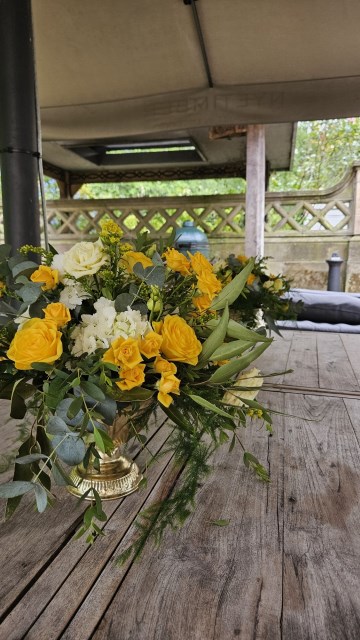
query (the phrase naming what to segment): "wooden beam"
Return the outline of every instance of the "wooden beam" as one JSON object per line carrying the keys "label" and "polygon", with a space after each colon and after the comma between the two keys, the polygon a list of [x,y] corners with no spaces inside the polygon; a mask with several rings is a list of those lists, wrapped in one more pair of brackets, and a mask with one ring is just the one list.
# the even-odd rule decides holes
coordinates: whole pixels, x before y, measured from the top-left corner
{"label": "wooden beam", "polygon": [[250,125],[248,128],[247,137],[246,188],[246,206],[245,229],[245,252],[247,256],[263,257],[264,253],[264,230],[265,208],[265,176],[266,172],[265,157],[265,129],[264,125]]}

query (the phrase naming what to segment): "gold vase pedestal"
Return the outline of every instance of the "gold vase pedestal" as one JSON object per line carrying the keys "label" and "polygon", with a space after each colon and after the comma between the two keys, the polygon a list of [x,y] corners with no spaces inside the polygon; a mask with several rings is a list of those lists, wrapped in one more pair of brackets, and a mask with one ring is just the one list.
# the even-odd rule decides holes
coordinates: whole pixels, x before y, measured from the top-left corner
{"label": "gold vase pedestal", "polygon": [[[116,499],[130,494],[137,489],[143,477],[137,464],[126,455],[123,452],[124,445],[128,438],[127,415],[121,415],[115,420],[113,425],[108,432],[110,436],[117,445],[111,455],[100,453],[100,470],[96,470],[91,462],[86,469],[80,464],[72,469],[69,476],[75,486],[69,485],[67,488],[70,493],[78,497],[82,496],[90,489],[95,489],[103,500],[107,500]],[[91,490],[85,499],[88,500],[93,500],[93,495]]]}

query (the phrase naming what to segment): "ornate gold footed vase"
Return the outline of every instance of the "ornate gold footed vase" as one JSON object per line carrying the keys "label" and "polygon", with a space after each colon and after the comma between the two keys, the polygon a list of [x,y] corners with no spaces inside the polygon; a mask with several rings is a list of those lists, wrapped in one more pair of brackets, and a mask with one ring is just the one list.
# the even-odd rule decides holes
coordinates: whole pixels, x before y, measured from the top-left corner
{"label": "ornate gold footed vase", "polygon": [[[80,497],[90,489],[94,488],[99,494],[102,500],[107,500],[116,499],[130,494],[137,489],[143,476],[135,462],[122,452],[128,437],[128,429],[127,424],[128,420],[126,415],[120,415],[115,420],[113,425],[109,431],[109,435],[117,445],[111,455],[100,453],[100,470],[96,470],[91,462],[86,469],[81,465],[74,467],[71,471],[69,475],[75,486],[67,486],[68,491],[75,496]],[[91,490],[86,497],[86,501],[94,499]]]}

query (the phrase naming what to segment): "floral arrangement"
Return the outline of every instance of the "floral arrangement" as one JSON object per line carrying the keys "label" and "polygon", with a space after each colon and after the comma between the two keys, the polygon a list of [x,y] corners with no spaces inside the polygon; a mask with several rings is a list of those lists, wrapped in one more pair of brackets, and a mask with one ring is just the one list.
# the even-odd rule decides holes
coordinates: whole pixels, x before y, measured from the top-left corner
{"label": "floral arrangement", "polygon": [[[144,447],[148,418],[159,406],[175,425],[169,446],[174,452],[176,462],[185,466],[180,486],[170,497],[141,514],[138,539],[126,553],[139,553],[149,536],[159,541],[166,526],[179,527],[193,508],[197,485],[210,469],[209,459],[216,448],[223,444],[243,446],[237,433],[250,421],[258,418],[271,431],[271,413],[255,400],[263,381],[259,369],[247,367],[271,344],[271,339],[230,319],[229,308],[238,298],[253,276],[261,281],[261,265],[249,258],[227,285],[201,253],[185,256],[174,249],[150,243],[146,235],[139,236],[135,246],[122,242],[122,231],[111,220],[104,222],[99,238],[94,242],[79,242],[63,254],[27,245],[11,258],[9,245],[0,246],[0,397],[11,400],[10,416],[25,421],[27,434],[17,454],[13,481],[0,486],[0,497],[7,499],[6,517],[10,517],[25,493],[32,493],[39,512],[53,504],[52,484],[72,485],[68,467],[92,464],[97,470],[101,455],[111,455],[115,445],[110,429],[118,413],[130,416],[129,435]],[[99,496],[93,488],[93,502],[86,511],[80,532],[90,544],[101,532],[101,522],[106,519]],[[268,479],[266,470],[251,453],[243,450],[244,461],[263,481]]]}
{"label": "floral arrangement", "polygon": [[[244,288],[238,298],[232,303],[231,308],[235,313],[236,318],[247,326],[253,328],[262,325],[277,332],[275,321],[282,319],[295,319],[299,311],[299,307],[288,299],[287,295],[292,283],[281,274],[275,275],[270,273],[266,262],[267,258],[259,258],[254,260],[253,267],[247,278]],[[246,268],[249,263],[250,259],[243,255],[236,256],[232,254],[225,260],[219,260],[214,263],[214,270],[217,276],[223,284],[229,282]]]}

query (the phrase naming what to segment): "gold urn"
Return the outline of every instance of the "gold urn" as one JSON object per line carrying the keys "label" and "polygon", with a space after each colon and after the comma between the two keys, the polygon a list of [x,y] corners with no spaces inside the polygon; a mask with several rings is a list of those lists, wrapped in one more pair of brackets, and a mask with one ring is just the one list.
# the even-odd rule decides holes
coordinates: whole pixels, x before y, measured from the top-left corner
{"label": "gold urn", "polygon": [[99,469],[95,469],[91,461],[86,468],[81,464],[72,469],[69,476],[74,484],[67,487],[69,492],[79,498],[89,491],[86,500],[93,500],[93,492],[88,490],[95,489],[103,500],[107,500],[116,499],[130,494],[137,489],[143,477],[136,463],[123,452],[126,441],[127,442],[129,434],[128,423],[128,417],[125,413],[118,416],[109,430],[109,434],[115,443],[115,447],[111,455],[107,455],[99,452]]}

